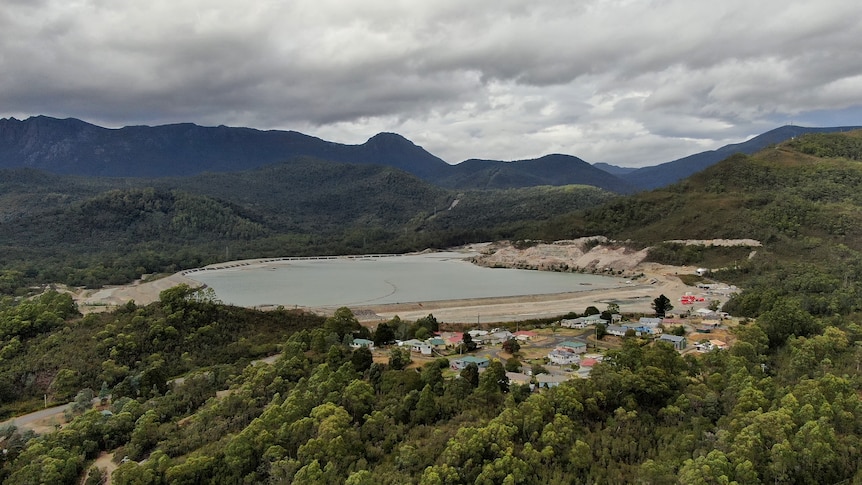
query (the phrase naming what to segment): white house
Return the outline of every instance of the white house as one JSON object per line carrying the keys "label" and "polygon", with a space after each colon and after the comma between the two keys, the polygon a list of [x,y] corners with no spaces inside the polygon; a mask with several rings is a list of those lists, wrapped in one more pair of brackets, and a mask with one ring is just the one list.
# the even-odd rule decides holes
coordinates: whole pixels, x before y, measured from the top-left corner
{"label": "white house", "polygon": [[557,348],[549,352],[547,356],[550,362],[559,365],[568,365],[575,364],[580,362],[580,355],[572,351]]}

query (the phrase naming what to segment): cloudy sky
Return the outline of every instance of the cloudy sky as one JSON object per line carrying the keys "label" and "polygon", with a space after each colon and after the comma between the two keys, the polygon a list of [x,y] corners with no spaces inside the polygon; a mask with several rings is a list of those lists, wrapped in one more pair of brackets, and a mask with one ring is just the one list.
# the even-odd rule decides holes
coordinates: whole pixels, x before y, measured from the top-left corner
{"label": "cloudy sky", "polygon": [[470,158],[519,160],[557,152],[624,166],[652,165],[745,139],[786,123],[811,126],[862,125],[862,3],[855,0],[796,1],[792,0],[470,0],[289,0],[4,0],[0,15],[0,117],[25,118],[36,114],[76,118],[109,127],[180,122],[295,130],[340,143],[361,143],[380,131],[398,132],[452,164]]}

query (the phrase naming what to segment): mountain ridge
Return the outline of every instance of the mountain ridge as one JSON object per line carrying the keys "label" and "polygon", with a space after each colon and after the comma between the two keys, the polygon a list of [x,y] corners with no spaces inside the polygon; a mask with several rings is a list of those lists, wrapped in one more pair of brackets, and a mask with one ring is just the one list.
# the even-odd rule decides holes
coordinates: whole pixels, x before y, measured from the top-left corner
{"label": "mountain ridge", "polygon": [[780,127],[743,142],[696,154],[658,165],[636,169],[599,163],[591,164],[573,155],[549,154],[537,158],[511,161],[470,159],[451,165],[398,133],[380,132],[361,144],[350,145],[333,142],[291,130],[263,130],[242,127],[202,126],[192,123],[179,123],[153,126],[133,125],[120,128],[106,128],[74,118],[61,119],[40,115],[21,120],[10,118],[0,119],[0,168],[33,168],[66,175],[121,177],[147,177],[188,176],[208,172],[238,172],[306,157],[342,163],[386,165],[405,171],[440,187],[463,190],[492,190],[547,185],[589,185],[619,193],[629,193],[666,186],[700,171],[736,153],[751,154],[765,147],[805,133],[844,131],[857,128],[852,126],[811,128],[791,125]]}

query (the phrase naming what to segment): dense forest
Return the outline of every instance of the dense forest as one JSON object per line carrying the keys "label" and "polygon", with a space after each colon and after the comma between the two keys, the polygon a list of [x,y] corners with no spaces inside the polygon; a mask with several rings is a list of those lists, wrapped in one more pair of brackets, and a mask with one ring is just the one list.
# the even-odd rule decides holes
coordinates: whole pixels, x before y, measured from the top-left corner
{"label": "dense forest", "polygon": [[[285,309],[264,312],[221,305],[210,293],[181,286],[162,293],[159,301],[145,307],[130,304],[109,313],[81,316],[68,295],[49,290],[31,298],[6,297],[0,303],[0,408],[8,416],[34,406],[48,393],[56,402],[72,401],[69,424],[40,436],[10,426],[0,434],[0,479],[5,483],[77,483],[89,469],[87,483],[100,483],[105,477],[90,465],[104,451],[112,454],[118,466],[111,479],[116,484],[233,483],[360,484],[634,483],[653,484],[862,483],[862,367],[860,198],[862,171],[855,157],[858,134],[804,136],[752,156],[735,156],[675,186],[566,213],[550,199],[540,221],[507,220],[509,231],[545,239],[602,233],[640,247],[681,238],[749,237],[764,242],[756,251],[661,244],[652,251],[653,260],[693,264],[718,261],[713,277],[745,286],[723,309],[747,318],[733,330],[735,342],[730,349],[681,356],[671,345],[631,336],[596,364],[589,379],[575,379],[538,393],[508,380],[504,361],[494,360],[481,374],[474,365],[455,372],[444,357],[417,368],[398,348],[388,351],[388,360],[374,359],[368,350],[349,347],[356,336],[382,343],[439,329],[432,315],[414,323],[395,319],[369,331],[345,308],[327,318]],[[91,226],[94,238],[118,224],[128,228],[130,239],[139,228],[119,216],[134,212],[149,224],[164,224],[165,237],[192,238],[170,232],[171,208],[217,201],[210,195],[153,187],[82,197],[69,208],[120,207]],[[249,232],[250,245],[275,227],[238,202],[223,203],[215,215],[224,219],[217,227]],[[415,225],[450,230],[432,213]],[[21,290],[9,270],[2,279],[10,295]],[[526,191],[523,216],[530,218],[536,199]],[[492,217],[496,202],[473,217]],[[255,360],[277,354],[272,363]]]}
{"label": "dense forest", "polygon": [[588,186],[542,187],[493,191],[454,192],[427,184],[413,176],[389,167],[341,164],[317,160],[301,159],[248,172],[209,174],[175,179],[119,179],[62,177],[32,170],[9,170],[0,172],[0,293],[10,294],[11,289],[51,283],[93,287],[131,282],[144,274],[169,273],[229,259],[342,254],[399,253],[454,246],[471,242],[528,237],[535,225],[555,214],[595,206],[616,197],[608,192]]}

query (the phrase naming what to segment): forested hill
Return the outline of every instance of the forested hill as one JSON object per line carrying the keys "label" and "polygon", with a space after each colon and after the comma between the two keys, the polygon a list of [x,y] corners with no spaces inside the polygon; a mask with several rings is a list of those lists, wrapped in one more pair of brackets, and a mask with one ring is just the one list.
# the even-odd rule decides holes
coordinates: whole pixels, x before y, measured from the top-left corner
{"label": "forested hill", "polygon": [[769,287],[769,292],[747,300],[737,311],[753,316],[770,308],[770,300],[779,295],[794,295],[807,310],[819,315],[862,311],[862,205],[862,130],[845,133],[804,135],[752,155],[735,155],[683,181],[665,188],[614,200],[605,205],[550,220],[542,233],[546,239],[564,238],[576,234],[603,233],[617,239],[639,241],[645,246],[680,239],[750,238],[763,242],[763,248],[713,249],[661,244],[650,253],[652,258],[666,263],[704,265],[707,260],[720,270],[716,277],[745,286]]}
{"label": "forested hill", "polygon": [[862,128],[858,126],[817,128],[786,125],[759,135],[745,142],[727,145],[720,148],[695,154],[676,160],[619,174],[621,178],[639,190],[647,190],[667,186],[684,179],[707,168],[735,154],[753,154],[771,145],[777,144],[808,133],[830,133],[851,131]]}
{"label": "forested hill", "polygon": [[[730,349],[680,354],[671,345],[632,335],[616,341],[586,379],[573,379],[537,393],[509,379],[507,369],[545,370],[527,363],[530,356],[497,352],[481,374],[475,364],[454,372],[446,358],[410,366],[410,352],[391,346],[375,357],[367,348],[351,349],[354,337],[373,339],[377,345],[431,334],[445,326],[431,315],[412,322],[395,317],[370,331],[345,307],[326,318],[297,311],[261,312],[218,304],[212,293],[181,286],[164,291],[158,302],[143,307],[130,303],[110,313],[81,316],[69,296],[51,290],[32,298],[0,297],[0,404],[4,413],[42,406],[43,399],[73,399],[68,423],[41,436],[11,427],[0,430],[0,482],[9,483],[75,484],[103,452],[121,461],[111,478],[116,485],[178,483],[417,484],[421,485],[619,483],[668,484],[862,484],[862,362],[860,222],[862,211],[862,134],[808,135],[751,156],[737,155],[680,184],[520,229],[534,234],[605,229],[611,236],[637,238],[642,245],[677,237],[755,237],[765,244],[752,255],[750,249],[712,274],[723,281],[746,281],[744,291],[723,308],[748,318],[730,325]],[[77,211],[101,207],[134,208],[106,213],[162,220],[182,198],[208,205],[214,199],[156,188],[129,188],[72,202]],[[697,260],[708,255],[709,247],[656,247],[657,257]],[[237,208],[226,221],[258,221]],[[278,352],[272,364],[250,361]],[[101,473],[93,469],[87,483],[101,483]],[[32,183],[36,173],[21,174],[22,183]],[[102,397],[106,403],[93,410],[93,397]],[[548,322],[535,321],[519,325],[541,326]],[[547,203],[565,196],[560,189]]]}
{"label": "forested hill", "polygon": [[556,214],[593,206],[613,198],[614,194],[589,186],[537,187],[486,192],[452,191],[431,185],[401,170],[376,165],[342,164],[305,158],[244,172],[202,174],[198,176],[155,179],[129,178],[122,179],[60,176],[30,169],[0,171],[0,294],[14,290],[16,284],[57,283],[93,286],[130,282],[145,273],[173,272],[222,260],[274,256],[403,252],[454,246],[470,242],[529,236],[532,226]]}

